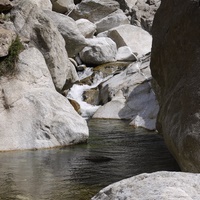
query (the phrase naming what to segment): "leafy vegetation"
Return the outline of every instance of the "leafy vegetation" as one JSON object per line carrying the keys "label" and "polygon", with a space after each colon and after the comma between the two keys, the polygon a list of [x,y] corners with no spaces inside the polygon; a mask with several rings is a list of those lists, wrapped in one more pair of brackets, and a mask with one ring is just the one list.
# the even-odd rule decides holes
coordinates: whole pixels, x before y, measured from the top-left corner
{"label": "leafy vegetation", "polygon": [[19,53],[23,50],[23,46],[18,36],[17,36],[15,40],[12,43],[9,49],[9,53],[8,56],[0,58],[0,76],[13,75],[16,71],[16,63],[18,59]]}

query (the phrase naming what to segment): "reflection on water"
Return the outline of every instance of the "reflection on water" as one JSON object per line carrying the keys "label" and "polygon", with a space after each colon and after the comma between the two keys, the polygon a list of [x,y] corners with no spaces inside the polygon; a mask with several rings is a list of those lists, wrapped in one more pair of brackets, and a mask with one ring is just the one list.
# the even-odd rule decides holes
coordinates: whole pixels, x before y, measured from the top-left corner
{"label": "reflection on water", "polygon": [[[153,132],[148,132],[143,129],[134,129],[125,122],[118,120],[89,120],[90,136],[88,143],[60,149],[43,150],[33,151],[25,151],[4,153],[0,153],[0,200],[63,200],[89,200],[97,191],[111,183],[144,172],[152,172],[162,170],[179,170],[176,163],[167,150],[161,138]],[[92,162],[85,159],[88,156],[95,156],[106,156],[114,159],[107,162]]]}

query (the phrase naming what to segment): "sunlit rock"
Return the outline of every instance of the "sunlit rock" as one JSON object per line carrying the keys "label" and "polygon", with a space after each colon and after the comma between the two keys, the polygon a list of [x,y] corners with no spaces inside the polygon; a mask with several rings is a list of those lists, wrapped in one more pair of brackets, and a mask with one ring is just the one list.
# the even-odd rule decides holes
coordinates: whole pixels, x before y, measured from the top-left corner
{"label": "sunlit rock", "polygon": [[14,150],[46,148],[69,145],[86,141],[88,134],[88,130],[86,122],[73,108],[65,97],[56,92],[55,88],[52,81],[51,76],[41,53],[36,48],[31,48],[22,52],[19,56],[19,60],[16,67],[17,67],[16,74],[10,77],[1,77],[0,84],[0,151]]}
{"label": "sunlit rock", "polygon": [[157,172],[149,174],[141,174],[115,183],[108,186],[95,195],[91,200],[112,200],[116,199],[125,200],[133,200],[137,199],[144,200],[153,200],[157,199],[162,200],[167,200],[171,199],[176,200],[182,199],[185,200],[200,199],[200,175],[196,174],[177,172],[168,172],[162,171],[164,172]]}

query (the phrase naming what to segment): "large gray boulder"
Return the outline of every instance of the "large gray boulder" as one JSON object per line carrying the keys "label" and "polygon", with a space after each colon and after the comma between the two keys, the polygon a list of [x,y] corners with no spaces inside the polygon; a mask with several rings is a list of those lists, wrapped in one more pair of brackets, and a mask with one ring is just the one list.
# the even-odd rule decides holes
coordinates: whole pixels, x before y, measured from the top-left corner
{"label": "large gray boulder", "polygon": [[12,11],[11,16],[13,20],[16,29],[19,35],[29,39],[42,53],[44,56],[48,67],[52,76],[54,84],[59,92],[68,80],[73,82],[78,79],[77,74],[74,67],[69,60],[65,47],[65,42],[63,38],[59,32],[57,28],[53,23],[53,22],[40,8],[29,0],[21,0],[19,4]]}
{"label": "large gray boulder", "polygon": [[42,54],[36,48],[30,48],[23,51],[19,56],[19,60],[17,64],[16,74],[11,77],[1,77],[0,82],[0,151],[14,150],[46,148],[69,145],[85,141],[88,136],[88,130],[86,122],[76,112],[66,98],[56,92],[48,69]]}
{"label": "large gray boulder", "polygon": [[115,183],[108,186],[95,195],[91,200],[117,200],[115,199],[122,200],[137,200],[135,199],[142,200],[195,200],[200,199],[200,174],[196,174],[177,172],[168,172],[162,171],[164,172],[157,172],[149,174],[141,174]]}
{"label": "large gray boulder", "polygon": [[122,72],[114,76],[108,80],[102,83],[100,93],[100,100],[104,105],[99,108],[93,116],[93,118],[123,119],[127,119],[132,120],[130,124],[136,127],[143,127],[150,130],[155,130],[157,113],[159,108],[154,92],[151,85],[151,75],[149,66],[150,56],[144,58],[141,62],[136,62],[131,64]]}
{"label": "large gray boulder", "polygon": [[71,11],[70,17],[71,17],[76,20],[83,18],[87,19],[92,22],[96,22],[100,20],[118,9],[119,9],[119,3],[113,0],[82,0],[81,3],[76,5],[76,6],[72,13]]}
{"label": "large gray boulder", "polygon": [[150,52],[151,51],[151,47],[152,39],[151,35],[147,32],[140,28],[139,27],[128,24],[125,24],[101,33],[97,35],[99,36],[97,37],[107,36],[105,37],[110,37],[116,43],[118,48],[124,46],[129,46],[132,50],[133,53],[137,53],[138,55],[138,57],[140,57]]}
{"label": "large gray boulder", "polygon": [[52,20],[57,27],[59,31],[63,37],[65,41],[65,46],[69,57],[74,57],[86,46],[86,42],[85,38],[79,30],[75,21],[71,18],[65,15],[51,11],[45,11],[45,12]]}
{"label": "large gray boulder", "polygon": [[115,42],[110,39],[111,38],[105,37],[101,37],[97,38],[87,39],[88,45],[90,46],[85,47],[80,53],[80,57],[83,62],[87,64],[93,65],[97,65],[109,62],[115,61],[116,54],[117,52],[117,48]]}
{"label": "large gray boulder", "polygon": [[127,17],[122,10],[119,9],[114,12],[101,19],[95,23],[97,28],[97,33],[98,33],[109,30],[109,29],[119,26],[123,24],[130,24],[130,22]]}
{"label": "large gray boulder", "polygon": [[200,40],[199,36],[200,32],[199,26],[200,20],[199,3],[195,1],[187,0],[184,1],[176,0],[174,2],[168,1],[162,1],[161,5],[156,14],[152,31],[153,37],[151,68],[153,76],[157,82],[160,92],[158,92],[160,108],[157,123],[157,129],[163,136],[168,147],[178,162],[182,170],[193,172],[200,172],[200,125],[199,121],[200,117],[200,83],[199,79],[200,73],[199,67],[200,63],[200,49]]}

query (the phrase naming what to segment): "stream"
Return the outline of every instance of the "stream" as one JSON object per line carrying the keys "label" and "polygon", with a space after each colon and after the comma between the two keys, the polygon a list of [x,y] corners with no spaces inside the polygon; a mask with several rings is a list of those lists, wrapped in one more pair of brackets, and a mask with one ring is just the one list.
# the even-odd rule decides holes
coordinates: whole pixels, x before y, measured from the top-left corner
{"label": "stream", "polygon": [[[165,146],[161,137],[154,132],[150,132],[143,129],[135,129],[128,125],[128,121],[116,120],[107,120],[93,119],[88,122],[90,132],[90,136],[87,144],[83,144],[62,148],[32,151],[14,151],[0,154],[0,200],[88,200],[98,192],[102,188],[116,181],[142,173],[147,172],[152,172],[164,170],[173,171],[180,171],[176,163]],[[87,160],[88,156],[104,156],[112,159],[104,162],[96,162]]]}

